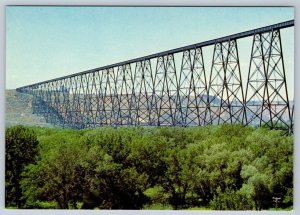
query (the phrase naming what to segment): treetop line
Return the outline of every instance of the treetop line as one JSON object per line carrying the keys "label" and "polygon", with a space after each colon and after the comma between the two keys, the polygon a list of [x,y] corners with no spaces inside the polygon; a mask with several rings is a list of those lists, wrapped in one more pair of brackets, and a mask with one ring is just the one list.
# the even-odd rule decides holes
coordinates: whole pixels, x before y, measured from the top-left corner
{"label": "treetop line", "polygon": [[[18,88],[16,91],[33,95],[33,112],[44,116],[47,122],[65,127],[80,129],[101,126],[139,125],[144,126],[199,126],[226,123],[262,126],[266,125],[272,128],[286,129],[289,133],[293,133],[293,103],[289,100],[280,29],[294,26],[294,20],[289,21],[236,34],[135,59],[58,78]],[[253,39],[246,88],[243,89],[237,41],[238,39],[253,36]],[[202,47],[214,46],[212,61],[210,72],[205,70]]]}

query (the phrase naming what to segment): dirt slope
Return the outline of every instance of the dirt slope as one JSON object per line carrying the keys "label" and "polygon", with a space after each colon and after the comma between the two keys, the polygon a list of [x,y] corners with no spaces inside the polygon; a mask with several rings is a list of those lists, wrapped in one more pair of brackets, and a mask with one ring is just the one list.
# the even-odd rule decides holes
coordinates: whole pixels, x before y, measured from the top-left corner
{"label": "dirt slope", "polygon": [[5,102],[6,100],[5,107],[6,112],[5,115],[5,123],[6,127],[8,127],[13,126],[18,124],[25,125],[33,125],[45,127],[52,127],[50,124],[46,123],[45,119],[41,116],[38,116],[34,114],[32,114],[31,104],[32,100],[32,96],[26,94],[18,93],[14,90],[6,90],[5,93]]}

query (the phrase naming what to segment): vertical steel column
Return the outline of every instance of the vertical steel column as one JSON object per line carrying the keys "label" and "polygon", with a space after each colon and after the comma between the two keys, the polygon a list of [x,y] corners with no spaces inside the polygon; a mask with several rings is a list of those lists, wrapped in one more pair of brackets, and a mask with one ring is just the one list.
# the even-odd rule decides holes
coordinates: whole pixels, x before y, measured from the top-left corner
{"label": "vertical steel column", "polygon": [[239,60],[237,45],[236,40],[231,40],[231,41],[219,43],[215,44],[209,86],[208,100],[209,106],[209,119],[211,124],[232,123],[242,123],[245,117],[244,98]]}
{"label": "vertical steel column", "polygon": [[130,76],[131,78],[130,82],[132,85],[130,93],[130,105],[131,121],[131,125],[137,125],[137,117],[138,113],[137,102],[136,95],[137,93],[136,89],[137,85],[136,80],[136,67],[137,63],[135,64],[133,63],[128,65],[128,71],[130,72]]}
{"label": "vertical steel column", "polygon": [[146,61],[145,74],[145,90],[147,93],[147,100],[148,118],[148,125],[156,125],[157,120],[156,116],[157,111],[155,110],[156,106],[156,99],[154,85],[154,81],[152,68],[151,63],[152,63],[151,59],[147,59]]}
{"label": "vertical steel column", "polygon": [[122,106],[123,88],[123,84],[124,82],[123,77],[124,71],[123,66],[118,66],[116,69],[114,79],[115,89],[115,93],[116,103],[114,104],[117,104],[115,111],[115,125],[117,126],[122,125],[123,121],[123,118],[126,113],[123,114],[123,108],[127,108]]}
{"label": "vertical steel column", "polygon": [[253,125],[257,125],[257,124],[261,125],[267,123],[268,115],[266,118],[265,114],[267,109],[265,99],[265,94],[267,79],[265,64],[266,64],[265,55],[266,50],[265,49],[266,43],[270,43],[269,42],[266,37],[260,34],[255,34],[253,40],[251,55],[247,82],[245,100],[247,112],[247,123]]}
{"label": "vertical steel column", "polygon": [[208,110],[208,104],[207,99],[209,94],[208,93],[208,88],[206,74],[204,63],[203,54],[202,48],[197,48],[194,53],[193,69],[193,73],[191,89],[199,98],[199,103],[197,98],[195,103],[191,100],[192,104],[196,104],[197,113],[198,115],[199,125],[203,125],[201,126],[207,125],[206,117]]}
{"label": "vertical steel column", "polygon": [[[194,116],[198,116],[198,113],[194,113],[198,110],[191,105],[189,107],[190,99],[197,101],[196,95],[191,95],[190,88],[191,90],[191,85],[193,77],[193,65],[191,57],[191,50],[187,50],[183,52],[183,53],[180,72],[179,77],[178,94],[179,100],[181,104],[177,105],[180,106],[180,111],[176,112],[177,117],[176,118],[177,124],[181,124],[185,126],[189,124],[196,124],[200,123],[194,121],[198,119]],[[187,119],[189,114],[190,115],[191,115],[188,121]],[[193,96],[195,98],[190,98]]]}
{"label": "vertical steel column", "polygon": [[90,127],[88,126],[92,123],[91,118],[90,111],[91,107],[90,88],[91,86],[89,78],[91,73],[87,73],[89,74],[85,74],[81,75],[81,79],[82,85],[81,89],[82,101],[81,99],[82,104],[82,108],[81,115],[83,120],[82,123],[82,127],[85,128]]}
{"label": "vertical steel column", "polygon": [[103,107],[103,86],[105,86],[103,83],[103,71],[97,71],[95,74],[94,80],[95,82],[95,100],[96,104],[95,111],[95,120],[96,126],[102,126],[103,124],[103,117],[104,115],[102,107]]}
{"label": "vertical steel column", "polygon": [[144,117],[145,119],[144,113],[145,109],[141,107],[143,106],[145,101],[144,102],[145,95],[143,95],[141,94],[142,90],[142,85],[144,66],[144,61],[138,61],[140,62],[136,62],[135,66],[134,81],[134,100],[136,105],[136,109],[135,122],[136,125],[140,125],[144,122],[143,119]]}
{"label": "vertical steel column", "polygon": [[103,103],[102,112],[104,116],[103,115],[103,119],[102,123],[105,125],[110,125],[111,115],[111,111],[112,105],[110,88],[109,79],[109,70],[104,70],[102,71],[103,75],[102,79],[103,81],[103,87],[105,88],[102,88],[103,96]]}
{"label": "vertical steel column", "polygon": [[109,125],[114,126],[116,126],[117,123],[116,118],[117,120],[118,108],[118,101],[116,95],[116,85],[115,76],[115,72],[114,68],[110,68],[109,70],[108,68],[108,84],[107,82],[109,96],[110,98],[108,102],[106,103],[110,108],[110,118],[108,118],[106,119],[110,122]]}
{"label": "vertical steel column", "polygon": [[122,76],[123,80],[122,89],[122,101],[121,99],[123,121],[122,122],[123,125],[132,125],[132,110],[133,106],[131,101],[133,86],[133,79],[132,75],[131,68],[130,64],[127,64],[123,66],[123,72]]}
{"label": "vertical steel column", "polygon": [[152,123],[152,111],[151,105],[153,88],[152,81],[152,72],[151,63],[149,59],[144,59],[144,60],[136,64],[135,85],[135,89],[136,95],[135,93],[137,104],[137,110],[136,123],[139,125],[151,125]]}
{"label": "vertical steel column", "polygon": [[225,87],[223,88],[222,97],[222,101],[228,101],[224,104],[228,107],[228,112],[230,115],[230,123],[237,123],[242,124],[245,120],[245,116],[246,112],[244,104],[244,94],[240,67],[238,51],[237,42],[236,40],[232,40],[227,43],[225,47],[228,48],[226,58],[225,56],[226,61],[225,68],[224,82]]}
{"label": "vertical steel column", "polygon": [[142,77],[142,81],[141,94],[145,94],[145,117],[143,120],[145,121],[145,125],[151,125],[153,124],[152,117],[153,119],[152,101],[153,86],[152,81],[152,72],[151,63],[150,59],[146,59],[144,62],[143,73]]}
{"label": "vertical steel column", "polygon": [[131,109],[130,95],[128,95],[132,93],[132,80],[130,68],[130,65],[124,65],[119,67],[117,71],[116,83],[117,85],[116,89],[116,93],[118,100],[118,110],[117,117],[116,122],[117,120],[117,125],[130,125],[131,123]]}
{"label": "vertical steel column", "polygon": [[77,123],[79,119],[78,118],[78,111],[77,111],[79,99],[78,96],[78,86],[77,88],[78,82],[78,76],[74,77],[73,76],[70,80],[70,91],[71,95],[70,108],[69,113],[70,111],[69,119],[69,123],[70,127],[76,128]]}
{"label": "vertical steel column", "polygon": [[272,32],[272,39],[268,63],[268,80],[269,98],[271,118],[271,122],[272,128],[283,127],[287,128],[291,127],[292,119],[288,95],[287,85],[285,71],[281,40],[280,31],[281,30],[277,30]]}
{"label": "vertical steel column", "polygon": [[[208,116],[209,124],[219,124],[221,119],[225,122],[230,120],[230,113],[228,110],[228,96],[223,100],[224,93],[224,89],[226,90],[227,83],[226,78],[226,58],[226,54],[223,53],[224,45],[221,43],[215,43],[214,48],[213,57],[211,69],[207,99],[208,100],[209,114]],[[227,45],[230,42],[226,42]]]}
{"label": "vertical steel column", "polygon": [[156,125],[160,126],[161,124],[161,114],[162,105],[164,97],[164,82],[165,66],[164,57],[161,56],[157,58],[156,67],[154,78],[154,86],[155,92],[156,108],[155,107],[156,113],[156,117],[157,121]]}
{"label": "vertical steel column", "polygon": [[184,123],[184,126],[197,125],[206,125],[205,116],[207,109],[207,103],[206,99],[207,93],[207,86],[204,66],[202,50],[201,48],[194,49],[183,52],[180,76],[179,79],[179,96],[181,100],[182,115],[182,119]]}
{"label": "vertical steel column", "polygon": [[97,78],[97,72],[92,72],[94,73],[90,73],[88,77],[87,90],[88,95],[87,96],[89,100],[88,113],[89,121],[87,127],[95,127],[97,124],[97,107],[98,103],[97,86],[97,81],[99,81]]}
{"label": "vertical steel column", "polygon": [[[290,110],[288,96],[282,50],[279,30],[266,33],[254,35],[253,45],[251,57],[246,95],[246,103],[248,124],[256,124],[259,122],[260,126],[266,125],[272,128],[283,127],[287,128],[291,127],[292,118]],[[288,115],[288,119],[284,119],[284,115]]]}
{"label": "vertical steel column", "polygon": [[155,82],[155,87],[157,95],[158,109],[158,125],[175,125],[176,123],[175,117],[175,113],[177,101],[178,87],[174,57],[172,54],[161,57],[159,57],[156,68]]}

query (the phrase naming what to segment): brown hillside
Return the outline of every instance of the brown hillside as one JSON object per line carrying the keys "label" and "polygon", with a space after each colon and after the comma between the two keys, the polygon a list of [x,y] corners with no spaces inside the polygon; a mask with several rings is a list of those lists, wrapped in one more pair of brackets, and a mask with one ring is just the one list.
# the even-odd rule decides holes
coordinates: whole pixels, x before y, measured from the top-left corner
{"label": "brown hillside", "polygon": [[31,105],[32,101],[32,96],[26,94],[20,93],[18,93],[14,90],[6,90],[5,93],[5,111],[6,109],[5,116],[5,123],[6,127],[8,127],[20,124],[23,125],[36,126],[49,127],[53,127],[48,123],[46,123],[45,119],[41,116],[36,115],[32,113]]}

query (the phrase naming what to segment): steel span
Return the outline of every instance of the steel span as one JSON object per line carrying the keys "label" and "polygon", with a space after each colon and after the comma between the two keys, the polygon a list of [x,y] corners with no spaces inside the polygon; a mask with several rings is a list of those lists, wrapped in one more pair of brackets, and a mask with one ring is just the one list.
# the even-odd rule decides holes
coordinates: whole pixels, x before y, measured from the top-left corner
{"label": "steel span", "polygon": [[[33,113],[43,115],[48,122],[65,127],[80,129],[101,126],[173,126],[200,126],[212,124],[230,123],[247,125],[268,126],[272,128],[286,129],[289,133],[293,133],[293,104],[289,98],[281,36],[281,29],[294,27],[294,20],[280,23],[227,36],[138,58],[78,73],[17,88],[17,92],[31,94],[33,98]],[[239,56],[238,39],[252,37],[252,45],[248,70],[246,83],[243,83]],[[204,66],[207,56],[204,57],[203,47],[213,46],[213,54],[210,69]]]}

